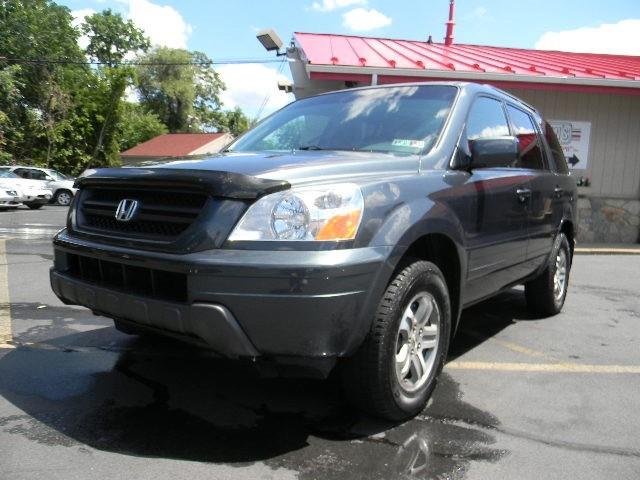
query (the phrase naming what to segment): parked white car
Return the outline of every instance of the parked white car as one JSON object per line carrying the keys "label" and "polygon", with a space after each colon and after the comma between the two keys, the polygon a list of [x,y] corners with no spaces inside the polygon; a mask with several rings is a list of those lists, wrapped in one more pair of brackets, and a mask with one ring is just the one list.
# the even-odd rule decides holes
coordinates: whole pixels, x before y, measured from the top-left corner
{"label": "parked white car", "polygon": [[3,184],[0,178],[0,209],[15,209],[21,205],[20,192],[17,188],[7,185]]}
{"label": "parked white car", "polygon": [[41,186],[53,192],[53,201],[59,205],[68,206],[76,193],[77,189],[73,188],[74,179],[69,177],[54,169],[26,166],[1,166],[0,170],[4,170],[12,172],[22,178],[40,182]]}
{"label": "parked white car", "polygon": [[[52,196],[52,191],[45,187],[41,181],[24,179],[12,172],[0,168],[0,186],[6,192],[10,192],[15,193],[13,203],[9,203],[10,207],[13,206],[17,207],[22,203],[31,209],[38,209],[51,200]],[[7,197],[12,195],[6,193]],[[17,206],[15,203],[17,200]]]}

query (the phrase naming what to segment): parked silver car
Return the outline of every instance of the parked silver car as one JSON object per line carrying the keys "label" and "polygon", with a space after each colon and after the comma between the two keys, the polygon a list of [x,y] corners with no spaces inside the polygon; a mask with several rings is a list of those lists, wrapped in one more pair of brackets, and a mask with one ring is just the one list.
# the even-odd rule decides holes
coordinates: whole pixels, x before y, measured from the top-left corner
{"label": "parked silver car", "polygon": [[35,180],[41,182],[41,186],[53,192],[53,201],[59,205],[68,206],[76,193],[77,189],[73,188],[74,179],[69,177],[54,169],[28,166],[1,166],[0,170],[9,171],[24,179]]}

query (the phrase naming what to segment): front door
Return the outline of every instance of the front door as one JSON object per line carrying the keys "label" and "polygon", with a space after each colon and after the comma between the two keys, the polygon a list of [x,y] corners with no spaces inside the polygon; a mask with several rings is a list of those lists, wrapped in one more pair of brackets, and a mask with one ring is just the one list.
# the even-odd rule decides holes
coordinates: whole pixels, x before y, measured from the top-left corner
{"label": "front door", "polygon": [[[524,171],[511,165],[505,165],[498,168],[483,168],[473,169],[464,190],[469,202],[469,216],[463,220],[468,254],[467,285],[465,295],[467,301],[472,302],[482,298],[508,285],[521,278],[522,266],[525,261],[528,241],[527,228],[527,210],[530,199],[530,176]],[[475,139],[507,136],[510,133],[502,102],[496,99],[482,96],[476,99],[470,110],[466,126],[466,140],[460,148],[466,149]]]}

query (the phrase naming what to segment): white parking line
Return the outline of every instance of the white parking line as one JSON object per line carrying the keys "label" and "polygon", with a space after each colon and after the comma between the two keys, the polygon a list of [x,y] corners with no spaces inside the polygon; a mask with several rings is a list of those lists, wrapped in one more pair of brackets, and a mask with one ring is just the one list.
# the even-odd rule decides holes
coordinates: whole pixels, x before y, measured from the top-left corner
{"label": "white parking line", "polygon": [[6,255],[6,242],[4,239],[0,239],[0,348],[14,348],[11,344],[12,338],[11,316],[10,309],[9,291],[8,276],[8,263]]}

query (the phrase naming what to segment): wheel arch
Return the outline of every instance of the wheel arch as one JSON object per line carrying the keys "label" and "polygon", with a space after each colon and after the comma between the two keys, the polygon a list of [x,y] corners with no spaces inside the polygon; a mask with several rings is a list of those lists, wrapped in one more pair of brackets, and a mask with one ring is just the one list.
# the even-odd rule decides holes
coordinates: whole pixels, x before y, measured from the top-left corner
{"label": "wheel arch", "polygon": [[451,333],[453,337],[457,328],[461,311],[463,287],[463,258],[461,249],[455,241],[447,234],[438,232],[432,232],[423,235],[415,239],[408,247],[400,258],[394,271],[394,276],[397,271],[405,266],[412,259],[426,260],[435,264],[443,272],[449,293],[451,302],[452,320]]}
{"label": "wheel arch", "polygon": [[576,239],[575,238],[575,228],[574,224],[571,220],[567,219],[563,219],[560,225],[559,233],[564,233],[568,240],[571,252],[571,257],[573,258]]}

